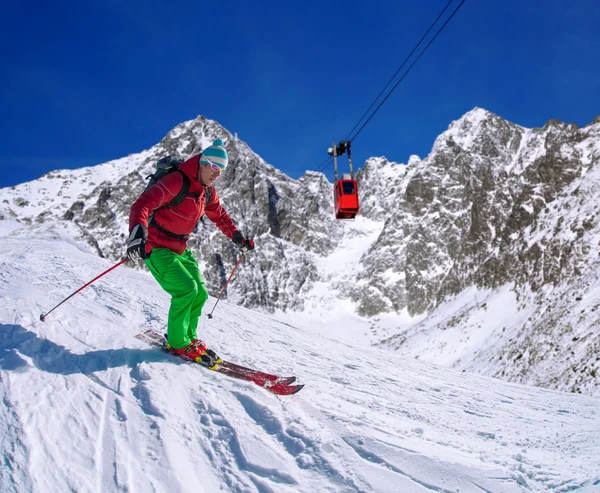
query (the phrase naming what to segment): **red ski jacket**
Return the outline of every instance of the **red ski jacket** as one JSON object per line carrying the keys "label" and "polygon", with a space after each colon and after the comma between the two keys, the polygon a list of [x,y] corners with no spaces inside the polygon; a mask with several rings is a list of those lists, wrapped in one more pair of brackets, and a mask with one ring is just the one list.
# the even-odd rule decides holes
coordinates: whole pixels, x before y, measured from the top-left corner
{"label": "red ski jacket", "polygon": [[187,241],[171,237],[148,224],[149,218],[154,210],[154,221],[161,227],[177,235],[188,235],[193,232],[199,219],[205,214],[230,240],[238,230],[233,222],[221,205],[217,194],[213,186],[210,201],[205,208],[205,199],[206,187],[198,181],[199,154],[181,164],[179,170],[187,175],[190,179],[191,184],[188,193],[198,195],[194,197],[188,195],[180,205],[169,208],[157,209],[170,203],[183,187],[183,178],[180,173],[174,172],[165,176],[141,195],[131,207],[129,219],[129,231],[137,224],[142,224],[148,228],[148,241],[145,249],[149,254],[153,248],[167,248],[181,255],[187,247]]}

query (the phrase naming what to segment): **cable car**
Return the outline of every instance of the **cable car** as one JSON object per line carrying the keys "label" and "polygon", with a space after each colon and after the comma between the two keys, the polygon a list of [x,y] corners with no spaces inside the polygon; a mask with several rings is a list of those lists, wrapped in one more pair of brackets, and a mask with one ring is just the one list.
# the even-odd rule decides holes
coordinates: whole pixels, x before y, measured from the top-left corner
{"label": "cable car", "polygon": [[354,219],[359,210],[358,192],[356,180],[352,179],[350,174],[344,174],[341,179],[336,182],[334,190],[335,215],[337,220],[344,219]]}
{"label": "cable car", "polygon": [[[359,212],[358,186],[353,174],[350,145],[350,141],[341,141],[339,147],[333,142],[333,147],[328,150],[329,154],[334,157],[334,202],[335,216],[337,220],[353,220]],[[343,174],[341,179],[338,179],[337,156],[345,153],[348,152],[350,174]]]}

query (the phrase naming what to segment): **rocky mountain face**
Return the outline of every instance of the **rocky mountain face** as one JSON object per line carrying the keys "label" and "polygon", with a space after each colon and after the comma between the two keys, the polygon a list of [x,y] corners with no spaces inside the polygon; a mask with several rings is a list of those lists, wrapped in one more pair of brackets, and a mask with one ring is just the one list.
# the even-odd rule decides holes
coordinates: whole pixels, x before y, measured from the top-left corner
{"label": "rocky mountain face", "polygon": [[[535,292],[546,284],[555,285],[580,272],[582,259],[574,254],[582,250],[581,239],[596,224],[594,212],[590,211],[574,225],[562,222],[558,227],[578,231],[574,237],[567,240],[553,234],[537,235],[535,243],[530,238],[553,214],[551,206],[559,197],[573,193],[569,185],[575,184],[575,195],[586,180],[585,175],[600,159],[600,126],[597,122],[582,129],[552,120],[541,129],[525,129],[481,109],[475,109],[456,122],[436,140],[431,153],[425,160],[409,166],[403,178],[387,182],[389,195],[379,207],[369,205],[362,210],[366,216],[386,217],[386,225],[380,237],[363,260],[367,265],[385,267],[378,269],[382,279],[374,283],[387,301],[386,306],[398,311],[405,307],[414,315],[435,307],[448,296],[457,294],[470,285],[494,288],[510,282],[520,285],[529,284]],[[369,190],[371,169],[368,165],[363,172],[366,183],[361,187]],[[372,315],[384,310],[365,306],[366,314]]]}
{"label": "rocky mountain face", "polygon": [[[334,221],[331,184],[321,173],[310,172],[295,181],[261,159],[243,142],[216,123],[202,117],[176,126],[162,141],[149,150],[91,168],[52,172],[32,182],[0,191],[0,216],[31,225],[27,232],[20,230],[13,234],[44,234],[70,236],[101,256],[117,261],[123,256],[130,206],[144,188],[146,175],[150,174],[157,159],[166,155],[191,156],[218,138],[224,139],[231,165],[216,184],[222,203],[243,232],[254,237],[259,248],[247,258],[228,291],[229,301],[267,311],[302,311],[318,285],[326,285],[330,297],[351,300],[359,314],[366,317],[405,311],[412,315],[430,312],[471,286],[491,290],[510,284],[526,306],[540,308],[516,332],[520,334],[496,349],[500,354],[481,356],[496,361],[486,373],[548,386],[576,386],[576,381],[542,376],[556,359],[551,351],[576,329],[564,326],[562,312],[571,309],[575,290],[594,286],[600,239],[597,199],[600,182],[600,118],[583,128],[553,120],[537,129],[522,128],[478,107],[454,122],[436,140],[430,154],[423,161],[414,155],[405,166],[381,158],[370,158],[357,175],[361,197],[361,219],[353,224]],[[239,251],[205,218],[189,244],[198,255],[210,293],[217,294],[235,264]],[[573,365],[579,365],[600,347],[595,310],[585,312],[585,339],[578,335]],[[333,272],[322,267],[332,255],[342,255],[349,245],[369,242],[349,268]],[[400,332],[381,344],[405,352],[410,345],[410,333]],[[523,357],[523,348],[547,344],[548,350]],[[572,298],[561,304],[555,296]]]}
{"label": "rocky mountain face", "polygon": [[[478,108],[455,123],[436,140],[430,155],[409,173],[400,194],[388,207],[397,212],[388,219],[383,233],[364,259],[365,265],[397,258],[395,267],[386,266],[397,277],[387,276],[380,289],[396,310],[406,307],[413,314],[430,311],[472,286],[489,291],[508,285],[514,291],[518,308],[529,315],[511,327],[501,327],[466,360],[452,362],[455,367],[534,384],[575,391],[599,388],[596,377],[600,346],[598,277],[600,228],[598,224],[600,172],[600,119],[583,128],[551,120],[540,129],[525,129]],[[432,343],[443,339],[443,330],[486,316],[485,303],[466,307],[460,312],[434,326],[425,321],[384,341],[381,345],[410,353],[411,342],[425,332],[433,334]]]}

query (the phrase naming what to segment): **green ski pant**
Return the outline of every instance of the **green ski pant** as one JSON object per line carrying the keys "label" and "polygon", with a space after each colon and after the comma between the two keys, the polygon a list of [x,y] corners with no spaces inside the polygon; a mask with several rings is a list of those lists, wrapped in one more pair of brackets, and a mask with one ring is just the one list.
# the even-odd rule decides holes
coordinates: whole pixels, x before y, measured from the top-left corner
{"label": "green ski pant", "polygon": [[196,260],[188,248],[180,255],[166,248],[154,248],[150,257],[144,261],[152,274],[164,290],[172,297],[168,317],[168,342],[174,348],[183,348],[190,344],[192,339],[197,339],[197,328],[202,309],[208,298],[208,293]]}

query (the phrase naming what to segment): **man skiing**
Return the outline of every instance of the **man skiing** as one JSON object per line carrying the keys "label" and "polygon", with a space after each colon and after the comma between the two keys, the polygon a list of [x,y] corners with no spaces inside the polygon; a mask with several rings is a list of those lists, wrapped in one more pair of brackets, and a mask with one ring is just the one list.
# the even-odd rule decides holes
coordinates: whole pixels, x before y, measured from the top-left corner
{"label": "man skiing", "polygon": [[[208,293],[196,260],[187,246],[188,237],[194,230],[199,219],[205,214],[224,234],[245,251],[254,249],[254,240],[244,238],[222,206],[213,185],[228,165],[228,157],[222,140],[216,139],[211,146],[181,164],[176,172],[169,173],[144,192],[131,207],[129,222],[130,234],[127,245],[127,258],[134,260],[143,259],[154,277],[165,291],[172,297],[168,317],[167,347],[173,352],[212,367],[219,358],[197,337],[197,328],[202,309],[208,298]],[[188,193],[179,205],[169,205],[182,189],[186,181],[189,185]]]}

